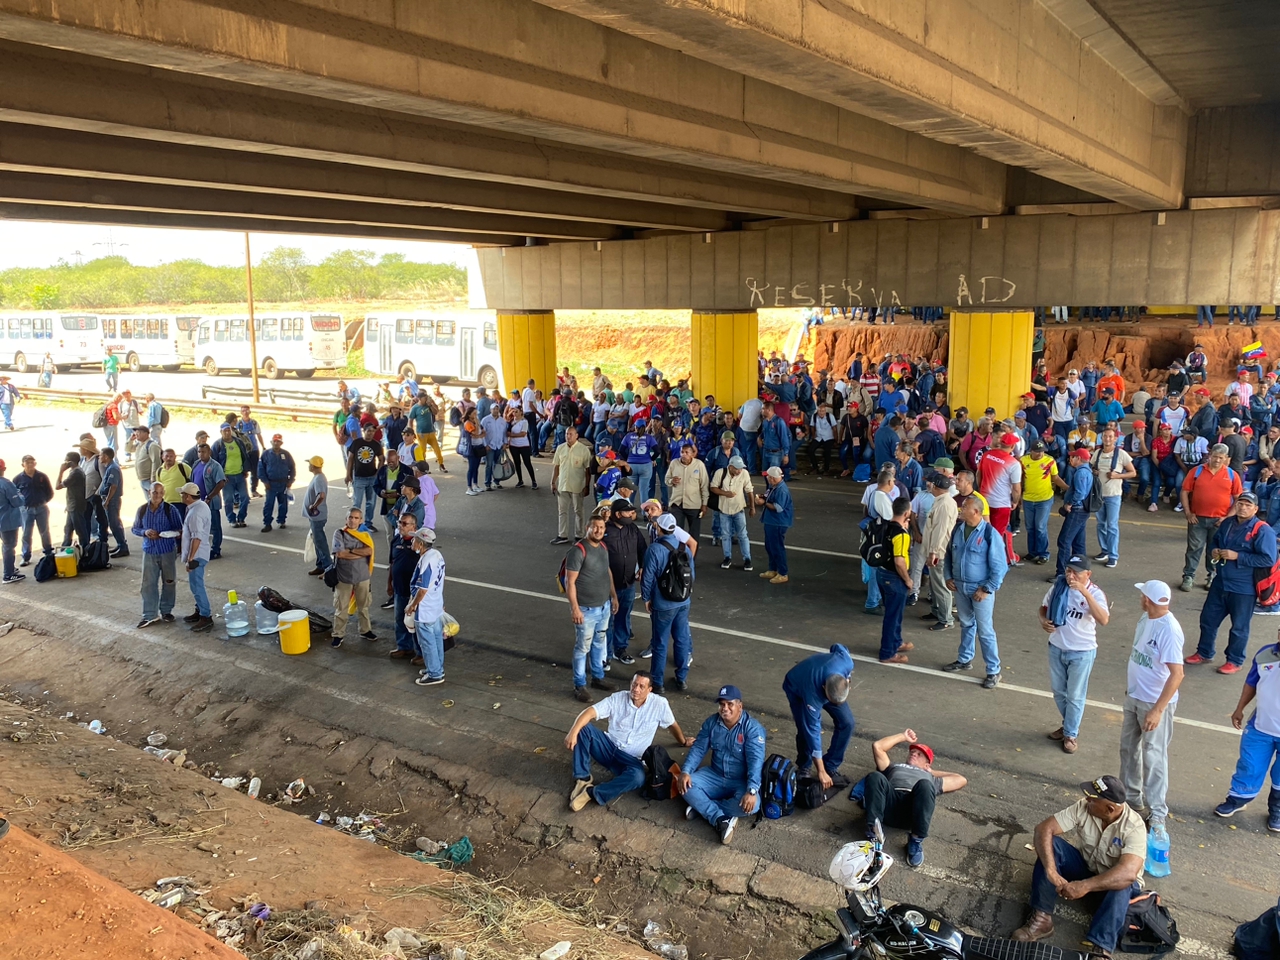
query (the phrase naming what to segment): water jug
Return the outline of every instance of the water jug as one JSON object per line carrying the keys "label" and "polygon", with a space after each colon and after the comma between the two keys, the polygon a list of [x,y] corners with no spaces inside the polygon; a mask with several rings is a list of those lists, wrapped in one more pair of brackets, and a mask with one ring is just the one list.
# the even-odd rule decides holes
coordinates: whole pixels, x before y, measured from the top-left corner
{"label": "water jug", "polygon": [[246,635],[250,628],[248,608],[246,604],[238,599],[236,591],[228,591],[228,602],[224,605],[223,612],[228,637],[237,637]]}
{"label": "water jug", "polygon": [[1148,833],[1148,847],[1145,868],[1147,874],[1153,877],[1163,877],[1172,873],[1169,860],[1171,843],[1168,833],[1163,824],[1155,824]]}

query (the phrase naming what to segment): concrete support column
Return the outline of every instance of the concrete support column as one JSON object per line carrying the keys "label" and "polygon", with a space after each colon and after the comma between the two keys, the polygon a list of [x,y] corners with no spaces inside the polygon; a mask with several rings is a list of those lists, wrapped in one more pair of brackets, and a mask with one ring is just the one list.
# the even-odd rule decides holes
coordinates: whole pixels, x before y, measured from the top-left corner
{"label": "concrete support column", "polygon": [[699,399],[708,394],[713,394],[718,404],[726,409],[736,410],[745,401],[757,395],[758,373],[758,318],[755,310],[730,312],[693,310],[691,317],[692,390]]}
{"label": "concrete support column", "polygon": [[532,378],[547,398],[556,385],[556,340],[554,311],[497,311],[498,342],[501,360],[504,395],[513,390],[523,390],[528,380]]}
{"label": "concrete support column", "polygon": [[993,407],[1001,418],[1011,417],[1021,406],[1020,397],[1030,389],[1031,365],[1034,320],[1032,312],[970,312],[957,310],[951,313],[948,370],[948,402],[953,411],[959,406],[966,406],[974,419],[979,418],[986,407]]}

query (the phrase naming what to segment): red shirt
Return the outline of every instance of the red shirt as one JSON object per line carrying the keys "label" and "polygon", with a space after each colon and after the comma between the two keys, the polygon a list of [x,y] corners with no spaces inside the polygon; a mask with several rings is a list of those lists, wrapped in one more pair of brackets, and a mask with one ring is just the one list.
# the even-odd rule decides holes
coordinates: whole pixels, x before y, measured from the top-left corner
{"label": "red shirt", "polygon": [[1239,474],[1225,464],[1216,474],[1211,472],[1206,463],[1189,470],[1182,487],[1188,494],[1190,512],[1197,517],[1222,518],[1229,512],[1236,497],[1242,492],[1242,482]]}

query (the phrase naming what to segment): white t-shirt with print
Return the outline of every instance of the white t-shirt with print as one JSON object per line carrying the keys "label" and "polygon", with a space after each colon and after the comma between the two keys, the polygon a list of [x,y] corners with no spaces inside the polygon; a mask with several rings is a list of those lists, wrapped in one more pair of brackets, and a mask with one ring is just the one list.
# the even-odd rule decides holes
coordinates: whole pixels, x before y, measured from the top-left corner
{"label": "white t-shirt with print", "polygon": [[[1050,644],[1067,651],[1083,651],[1097,649],[1096,632],[1097,624],[1083,595],[1077,590],[1068,588],[1067,611],[1066,624],[1056,628],[1049,638]],[[1105,595],[1097,585],[1091,582],[1086,589],[1098,604],[1106,608],[1108,604]],[[1052,591],[1051,587],[1042,601],[1042,606],[1048,606]]]}
{"label": "white t-shirt with print", "polygon": [[864,492],[861,502],[863,506],[868,507],[868,516],[877,515],[889,522],[893,519],[892,499],[889,494],[880,491],[875,485],[869,485]]}
{"label": "white t-shirt with print", "polygon": [[[1158,701],[1170,674],[1169,663],[1182,663],[1185,637],[1182,628],[1171,612],[1155,619],[1144,616],[1137,622],[1134,643],[1127,669],[1127,695],[1139,701],[1154,703]],[[1177,703],[1178,697],[1176,691],[1170,703]]]}
{"label": "white t-shirt with print", "polygon": [[652,743],[656,730],[660,727],[666,730],[676,722],[668,702],[664,697],[650,693],[642,706],[637,707],[632,703],[629,689],[616,692],[594,705],[597,719],[609,719],[608,736],[622,752],[638,759]]}

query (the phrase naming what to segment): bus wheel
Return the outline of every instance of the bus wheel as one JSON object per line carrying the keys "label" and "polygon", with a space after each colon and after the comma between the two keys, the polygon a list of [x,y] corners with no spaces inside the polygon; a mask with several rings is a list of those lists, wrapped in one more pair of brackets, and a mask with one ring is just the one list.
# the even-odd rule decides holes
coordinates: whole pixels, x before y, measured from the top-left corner
{"label": "bus wheel", "polygon": [[313,377],[315,373],[315,369],[302,369],[293,371],[299,379],[309,379]]}
{"label": "bus wheel", "polygon": [[216,363],[213,358],[207,358],[204,362],[203,366],[207,375],[213,377],[218,375],[220,371]]}
{"label": "bus wheel", "polygon": [[416,381],[417,377],[416,368],[412,362],[407,361],[401,364],[398,373],[408,379]]}
{"label": "bus wheel", "polygon": [[238,371],[239,375],[243,377],[251,377],[254,372],[252,368],[239,368]]}
{"label": "bus wheel", "polygon": [[282,377],[282,373],[273,359],[268,358],[262,362],[262,373],[268,379],[273,380],[277,380]]}
{"label": "bus wheel", "polygon": [[486,389],[497,389],[499,385],[499,380],[496,372],[491,366],[484,366],[479,371],[478,378],[480,385]]}
{"label": "bus wheel", "polygon": [[23,374],[27,373],[31,369],[24,354],[18,351],[15,356],[13,365],[16,371]]}
{"label": "bus wheel", "polygon": [[132,352],[128,354],[126,361],[126,366],[129,371],[134,373],[142,371],[142,365],[139,357],[136,353]]}
{"label": "bus wheel", "polygon": [[164,365],[161,369],[165,372],[177,372],[181,370],[181,364],[170,364],[168,365]]}

